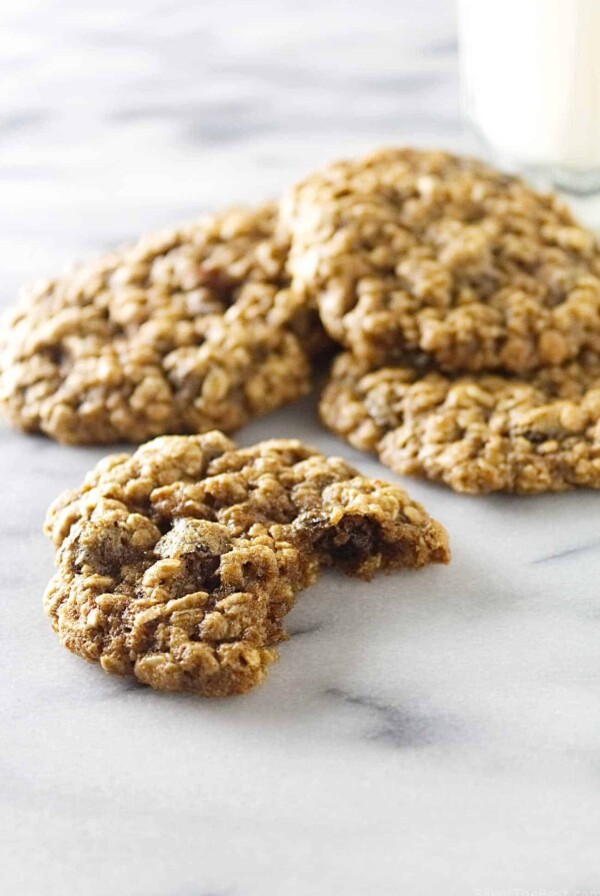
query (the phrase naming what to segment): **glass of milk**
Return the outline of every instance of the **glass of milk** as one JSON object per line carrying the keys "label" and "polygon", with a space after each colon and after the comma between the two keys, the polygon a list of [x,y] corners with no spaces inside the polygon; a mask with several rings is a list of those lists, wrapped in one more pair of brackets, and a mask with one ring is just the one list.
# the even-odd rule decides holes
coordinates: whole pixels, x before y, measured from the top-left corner
{"label": "glass of milk", "polygon": [[469,122],[495,158],[502,164],[521,169],[568,191],[585,195],[600,191],[600,0],[459,0],[459,34],[463,104]]}

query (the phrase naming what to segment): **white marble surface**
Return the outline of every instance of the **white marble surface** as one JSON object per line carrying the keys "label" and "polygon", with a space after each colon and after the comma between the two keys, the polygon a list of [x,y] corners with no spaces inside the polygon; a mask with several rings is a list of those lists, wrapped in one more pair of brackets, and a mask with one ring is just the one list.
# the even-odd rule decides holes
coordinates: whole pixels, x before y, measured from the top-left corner
{"label": "white marble surface", "polygon": [[[41,611],[41,595],[52,568],[52,553],[40,530],[46,506],[59,490],[75,484],[104,451],[68,449],[1,429],[0,434],[1,640],[0,837],[2,892],[38,896],[323,896],[535,893],[600,891],[600,638],[598,496],[592,492],[528,499],[459,497],[442,488],[408,482],[409,489],[451,530],[453,565],[376,581],[369,587],[330,574],[303,596],[288,620],[293,635],[265,686],[244,698],[213,702],[158,694],[109,677],[62,650]],[[2,303],[10,302],[19,283],[154,227],[223,203],[269,196],[316,163],[386,142],[409,141],[460,147],[452,2],[441,0],[351,3],[317,0],[189,2],[26,0],[5,11],[0,42],[0,286]],[[320,430],[311,399],[245,429],[240,438],[247,443],[265,436],[298,436],[353,459],[364,471],[381,474],[381,468]]]}

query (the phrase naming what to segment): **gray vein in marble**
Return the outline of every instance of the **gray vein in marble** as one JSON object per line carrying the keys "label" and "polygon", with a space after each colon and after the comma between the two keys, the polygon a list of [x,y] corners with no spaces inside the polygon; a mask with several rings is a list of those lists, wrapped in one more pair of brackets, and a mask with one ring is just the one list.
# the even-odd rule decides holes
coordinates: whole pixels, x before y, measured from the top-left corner
{"label": "gray vein in marble", "polygon": [[315,623],[316,624],[300,625],[295,625],[287,626],[288,635],[293,638],[314,634],[320,632],[322,629],[322,625]]}
{"label": "gray vein in marble", "polygon": [[44,110],[31,110],[24,112],[5,115],[0,115],[0,138],[4,135],[14,132],[21,132],[33,128],[37,128],[48,120],[49,116]]}
{"label": "gray vein in marble", "polygon": [[369,716],[375,719],[375,724],[368,734],[368,740],[386,743],[399,748],[416,748],[453,743],[465,739],[463,727],[453,718],[428,713],[421,708],[417,711],[389,704],[371,695],[349,692],[335,686],[326,690],[325,695],[340,701],[344,704],[353,707],[358,707],[368,712]]}
{"label": "gray vein in marble", "polygon": [[531,561],[531,565],[537,565],[560,561],[566,558],[597,551],[600,547],[600,538],[594,541],[564,549],[535,559]]}

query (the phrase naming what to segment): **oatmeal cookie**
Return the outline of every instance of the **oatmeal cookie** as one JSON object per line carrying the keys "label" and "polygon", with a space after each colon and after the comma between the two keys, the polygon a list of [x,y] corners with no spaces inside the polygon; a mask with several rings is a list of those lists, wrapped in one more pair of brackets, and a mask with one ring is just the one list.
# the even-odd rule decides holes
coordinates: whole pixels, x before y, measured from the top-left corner
{"label": "oatmeal cookie", "polygon": [[217,427],[231,432],[252,418],[297,398],[309,388],[309,354],[323,345],[316,313],[291,291],[284,269],[288,244],[278,233],[276,207],[270,203],[254,211],[231,209],[177,229],[146,236],[135,245],[75,269],[71,274],[40,284],[28,291],[3,324],[0,348],[0,405],[11,423],[28,432],[41,431],[63,443],[109,443],[121,440],[136,442],[167,432],[200,432]]}
{"label": "oatmeal cookie", "polygon": [[45,594],[45,607],[64,647],[114,674],[131,675],[159,690],[189,690],[209,697],[241,693],[260,683],[277,655],[275,645],[286,637],[282,622],[298,591],[313,582],[321,566],[331,565],[368,579],[379,569],[416,568],[431,562],[448,562],[449,555],[446,531],[397,486],[363,477],[341,459],[327,458],[296,441],[274,440],[241,449],[218,431],[202,435],[161,437],[140,447],[133,455],[119,454],[104,459],[86,478],[82,486],[59,497],[49,511],[44,529],[57,547],[57,571]]}
{"label": "oatmeal cookie", "polygon": [[396,362],[408,352],[423,354],[444,371],[500,369],[521,373],[574,358],[583,348],[600,352],[600,255],[595,237],[580,225],[555,196],[537,193],[518,178],[504,175],[475,160],[438,152],[391,148],[357,160],[334,164],[297,185],[282,201],[281,217],[293,240],[289,262],[295,288],[315,297],[329,334],[373,366]]}
{"label": "oatmeal cookie", "polygon": [[398,473],[419,476],[446,483],[458,492],[477,494],[499,491],[521,493],[558,492],[580,487],[600,488],[600,360],[591,354],[561,366],[542,369],[526,381],[514,375],[485,374],[447,376],[435,371],[420,373],[409,367],[384,367],[373,370],[347,353],[337,358],[321,399],[321,416],[326,425],[360,449],[377,453],[382,462]]}

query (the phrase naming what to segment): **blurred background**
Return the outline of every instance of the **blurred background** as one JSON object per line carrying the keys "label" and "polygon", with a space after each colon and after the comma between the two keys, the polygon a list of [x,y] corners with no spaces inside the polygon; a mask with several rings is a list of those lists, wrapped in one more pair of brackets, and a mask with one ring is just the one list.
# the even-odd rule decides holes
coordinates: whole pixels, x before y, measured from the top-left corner
{"label": "blurred background", "polygon": [[0,252],[3,260],[0,300],[8,303],[23,280],[56,272],[73,259],[92,255],[153,228],[194,216],[202,210],[271,196],[319,163],[387,143],[404,142],[460,147],[455,0],[375,0],[341,3],[331,0],[221,0],[217,2],[117,0],[24,0],[16,5],[4,4],[0,32],[1,93],[0,98]]}

